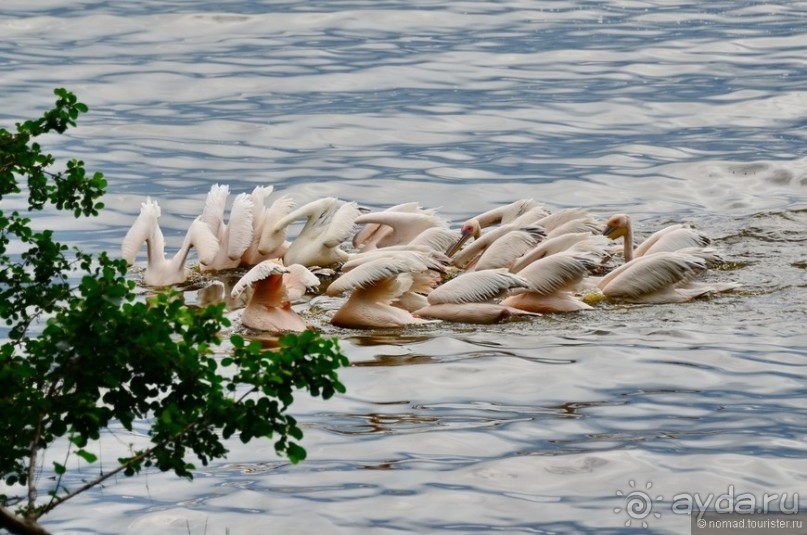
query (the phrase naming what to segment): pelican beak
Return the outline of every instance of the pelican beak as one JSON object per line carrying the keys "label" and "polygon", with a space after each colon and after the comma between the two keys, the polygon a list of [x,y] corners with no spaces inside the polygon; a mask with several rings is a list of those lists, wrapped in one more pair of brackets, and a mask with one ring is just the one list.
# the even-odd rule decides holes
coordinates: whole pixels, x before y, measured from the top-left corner
{"label": "pelican beak", "polygon": [[623,236],[626,232],[626,228],[621,226],[611,225],[605,227],[605,229],[602,234],[602,235],[612,240],[616,239]]}
{"label": "pelican beak", "polygon": [[472,237],[473,233],[464,231],[460,239],[446,250],[446,256],[450,258],[460,250],[463,245]]}

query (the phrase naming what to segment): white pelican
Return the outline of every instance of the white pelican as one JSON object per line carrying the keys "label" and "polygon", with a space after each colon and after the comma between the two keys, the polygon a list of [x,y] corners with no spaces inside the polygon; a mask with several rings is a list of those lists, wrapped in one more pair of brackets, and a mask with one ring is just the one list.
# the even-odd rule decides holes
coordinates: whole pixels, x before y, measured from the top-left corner
{"label": "white pelican", "polygon": [[539,227],[527,227],[511,230],[498,238],[480,255],[476,261],[471,263],[467,269],[476,271],[481,270],[501,268],[510,268],[515,261],[527,252],[534,248],[545,236],[543,229]]}
{"label": "white pelican", "polygon": [[497,322],[514,315],[534,315],[536,314],[493,302],[497,298],[516,288],[529,288],[529,282],[523,278],[509,272],[504,268],[489,270],[466,272],[432,290],[427,297],[429,305],[414,312],[416,316],[447,321],[487,324]]}
{"label": "white pelican", "polygon": [[332,197],[311,201],[277,221],[277,228],[285,227],[300,218],[305,217],[307,221],[295,240],[290,244],[283,258],[286,265],[299,264],[309,267],[315,266],[326,267],[345,262],[348,258],[348,254],[338,246],[350,238],[353,231],[354,223],[360,212],[356,202],[344,202]]}
{"label": "white pelican", "polygon": [[669,303],[684,302],[705,294],[724,291],[738,287],[736,283],[702,283],[693,281],[707,271],[707,263],[713,256],[710,251],[696,248],[689,248],[676,251],[662,251],[638,257],[620,266],[603,277],[597,285],[605,297],[616,300],[635,303]]}
{"label": "white pelican", "polygon": [[585,253],[578,253],[565,251],[533,261],[516,274],[529,282],[529,288],[515,291],[502,301],[503,305],[511,306],[523,310],[539,313],[570,312],[591,309],[589,305],[574,297],[573,292],[594,267],[599,266],[599,258],[589,256]]}
{"label": "white pelican", "polygon": [[[531,263],[542,258],[556,254],[576,246],[577,244],[586,243],[593,238],[591,233],[587,232],[580,232],[578,233],[568,233],[546,239],[541,242],[535,247],[517,259],[511,266],[510,271],[516,273],[523,269]],[[591,246],[598,245],[593,240]],[[598,247],[604,255],[605,251]],[[601,237],[602,241],[606,239]]]}
{"label": "white pelican", "polygon": [[278,222],[294,210],[294,202],[289,196],[283,196],[274,201],[269,208],[265,207],[264,200],[268,194],[263,192],[259,193],[260,197],[256,197],[256,191],[253,192],[253,201],[256,207],[253,219],[253,238],[249,248],[242,256],[242,264],[249,265],[255,265],[265,260],[283,257],[290,243],[286,241],[288,226],[278,226]]}
{"label": "white pelican", "polygon": [[[377,248],[380,241],[386,237],[391,235],[394,229],[390,226],[379,223],[367,223],[359,230],[355,234],[352,241],[354,248],[365,251]],[[399,212],[412,213],[418,213],[429,216],[436,216],[436,211],[432,209],[423,209],[418,202],[408,202],[387,208],[384,212],[401,213]],[[363,208],[361,213],[376,213]]]}
{"label": "white pelican", "polygon": [[431,228],[449,228],[449,222],[435,214],[433,210],[425,210],[419,209],[415,211],[395,211],[391,210],[361,214],[355,220],[356,225],[372,225],[381,227],[374,232],[371,238],[362,243],[362,250],[407,244],[424,231]]}
{"label": "white pelican", "polygon": [[[506,224],[513,222],[518,219],[528,218],[528,223],[550,214],[545,208],[531,198],[525,198],[513,202],[509,204],[497,207],[475,216],[467,220],[463,225],[476,223],[482,229],[495,225]],[[525,216],[528,212],[531,216]]]}
{"label": "white pelican", "polygon": [[247,287],[252,287],[252,294],[242,314],[242,325],[254,330],[278,333],[291,331],[298,332],[305,331],[308,327],[292,308],[292,297],[287,287],[287,283],[295,285],[295,295],[300,295],[300,287],[310,283],[316,277],[309,272],[310,276],[304,275],[303,279],[299,279],[297,274],[290,279],[283,280],[285,276],[292,273],[291,269],[285,267],[276,260],[272,259],[261,262],[244,275],[235,285],[230,295],[235,300]]}
{"label": "white pelican", "polygon": [[449,228],[443,227],[432,227],[423,231],[407,244],[408,247],[414,247],[425,246],[436,251],[445,251],[460,238],[459,233]]}
{"label": "white pelican", "polygon": [[528,218],[528,220],[521,220],[517,222],[524,224],[528,223],[543,227],[548,233],[556,230],[557,228],[577,220],[591,220],[591,216],[587,210],[582,208],[568,208],[547,215],[539,219]]}
{"label": "white pelican", "polygon": [[340,307],[331,319],[333,325],[349,328],[395,328],[413,324],[428,323],[428,321],[414,316],[407,309],[392,304],[403,298],[407,302],[406,294],[421,291],[428,291],[440,280],[439,273],[444,269],[444,265],[427,254],[419,254],[412,252],[400,252],[390,256],[380,256],[374,260],[356,266],[333,281],[326,291],[327,295],[334,296],[350,291],[349,299]]}
{"label": "white pelican", "polygon": [[166,259],[164,250],[165,244],[158,220],[161,214],[158,203],[149,198],[141,204],[141,211],[133,225],[127,233],[122,244],[122,255],[130,267],[134,262],[141,246],[145,242],[147,246],[148,263],[143,278],[143,283],[148,286],[158,287],[179,284],[187,280],[189,273],[185,266],[190,248],[195,247],[201,262],[210,261],[216,256],[218,249],[218,241],[205,223],[198,216],[190,226],[180,249],[170,260]]}
{"label": "white pelican", "polygon": [[[462,226],[461,232],[462,238],[446,251],[446,255],[452,258],[452,263],[462,269],[474,266],[485,251],[499,239],[513,231],[526,231],[539,243],[545,235],[543,228],[536,226],[529,226],[523,225],[518,222],[505,224],[492,229],[481,235],[481,229],[475,220],[471,220]],[[469,237],[474,237],[474,242],[458,252],[457,251]]]}
{"label": "white pelican", "polygon": [[625,262],[629,262],[636,257],[640,257],[652,253],[666,251],[676,251],[682,249],[694,247],[706,247],[710,242],[710,238],[691,228],[681,224],[671,225],[653,234],[634,250],[634,236],[631,218],[625,214],[614,214],[607,222],[603,235],[613,240],[623,237],[623,252]]}
{"label": "white pelican", "polygon": [[[472,238],[477,241],[482,234],[482,229],[498,224],[499,228],[491,231],[486,234],[494,233],[495,237],[487,238],[491,241],[509,230],[528,226],[543,226],[534,223],[549,216],[546,209],[531,199],[521,199],[510,204],[492,209],[467,220],[462,225],[460,230],[461,238],[447,250],[446,254],[452,257],[461,249],[465,242]],[[459,267],[466,265],[470,261],[460,260]],[[478,256],[482,251],[476,249],[473,253],[474,257]],[[501,230],[505,226],[508,230]]]}
{"label": "white pelican", "polygon": [[229,186],[215,184],[208,194],[202,216],[202,220],[207,223],[213,233],[219,239],[219,248],[218,253],[212,261],[202,263],[201,267],[202,271],[213,271],[233,269],[240,265],[242,256],[252,242],[253,230],[253,199],[249,194],[243,193],[236,197],[230,210],[230,215],[228,223],[224,224],[224,214],[229,191]]}
{"label": "white pelican", "polygon": [[598,222],[588,217],[582,217],[584,218],[573,219],[566,222],[562,223],[547,231],[547,239],[553,238],[571,233],[580,233],[601,234],[602,228]]}

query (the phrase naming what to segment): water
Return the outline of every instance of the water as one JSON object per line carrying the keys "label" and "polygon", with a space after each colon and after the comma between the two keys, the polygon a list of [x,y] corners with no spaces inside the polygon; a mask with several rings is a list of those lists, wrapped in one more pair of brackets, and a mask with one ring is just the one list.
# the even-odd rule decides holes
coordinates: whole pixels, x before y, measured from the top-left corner
{"label": "water", "polygon": [[[295,467],[275,457],[270,443],[231,444],[231,456],[200,471],[191,484],[157,473],[110,482],[49,514],[45,526],[57,533],[578,533],[629,533],[644,521],[655,532],[685,533],[689,518],[671,512],[676,494],[777,493],[795,493],[805,488],[807,261],[807,160],[804,155],[807,109],[807,2],[598,2],[169,2],[121,3],[5,0],[0,11],[0,120],[5,127],[46,110],[58,85],[72,90],[92,109],[68,135],[46,140],[57,157],[80,156],[91,170],[103,170],[110,182],[106,211],[90,222],[44,214],[36,224],[60,227],[64,238],[94,251],[117,250],[145,195],[160,200],[168,247],[177,247],[190,220],[200,212],[209,186],[220,181],[237,193],[268,183],[302,203],[330,194],[376,208],[414,199],[458,222],[501,203],[532,196],[552,208],[587,206],[602,218],[620,210],[632,213],[642,235],[674,221],[690,221],[711,236],[736,267],[708,275],[744,284],[738,292],[683,305],[605,306],[577,316],[548,317],[487,327],[447,325],[365,333],[336,329],[326,322],[336,302],[317,299],[307,317],[326,334],[338,336],[353,365],[341,374],[349,393],[327,402],[298,399],[293,411],[304,424],[308,460]],[[145,422],[136,434],[118,430],[103,441],[101,459],[114,459],[143,437]],[[625,495],[638,489],[657,499],[644,519],[627,516]],[[99,469],[83,467],[75,478],[91,477]]]}

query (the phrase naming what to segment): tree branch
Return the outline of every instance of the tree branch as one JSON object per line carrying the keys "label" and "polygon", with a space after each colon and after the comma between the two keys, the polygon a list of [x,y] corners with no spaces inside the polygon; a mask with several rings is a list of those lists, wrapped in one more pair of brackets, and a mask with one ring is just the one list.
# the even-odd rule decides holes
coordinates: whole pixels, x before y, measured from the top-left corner
{"label": "tree branch", "polygon": [[35,507],[36,495],[36,483],[35,481],[36,461],[38,454],[38,444],[40,440],[44,415],[40,414],[37,420],[37,424],[31,442],[31,448],[29,457],[28,476],[28,504],[26,512],[26,519],[30,516]]}
{"label": "tree branch", "polygon": [[16,515],[7,508],[0,506],[0,527],[5,529],[12,533],[23,535],[52,535],[46,530],[37,523]]}

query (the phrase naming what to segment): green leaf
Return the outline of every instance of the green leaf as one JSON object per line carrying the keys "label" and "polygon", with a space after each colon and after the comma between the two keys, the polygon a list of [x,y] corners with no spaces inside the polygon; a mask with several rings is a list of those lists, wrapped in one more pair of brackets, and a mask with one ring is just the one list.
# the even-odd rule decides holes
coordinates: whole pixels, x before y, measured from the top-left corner
{"label": "green leaf", "polygon": [[91,464],[97,461],[97,456],[85,450],[81,449],[74,452],[85,461],[89,464]]}

